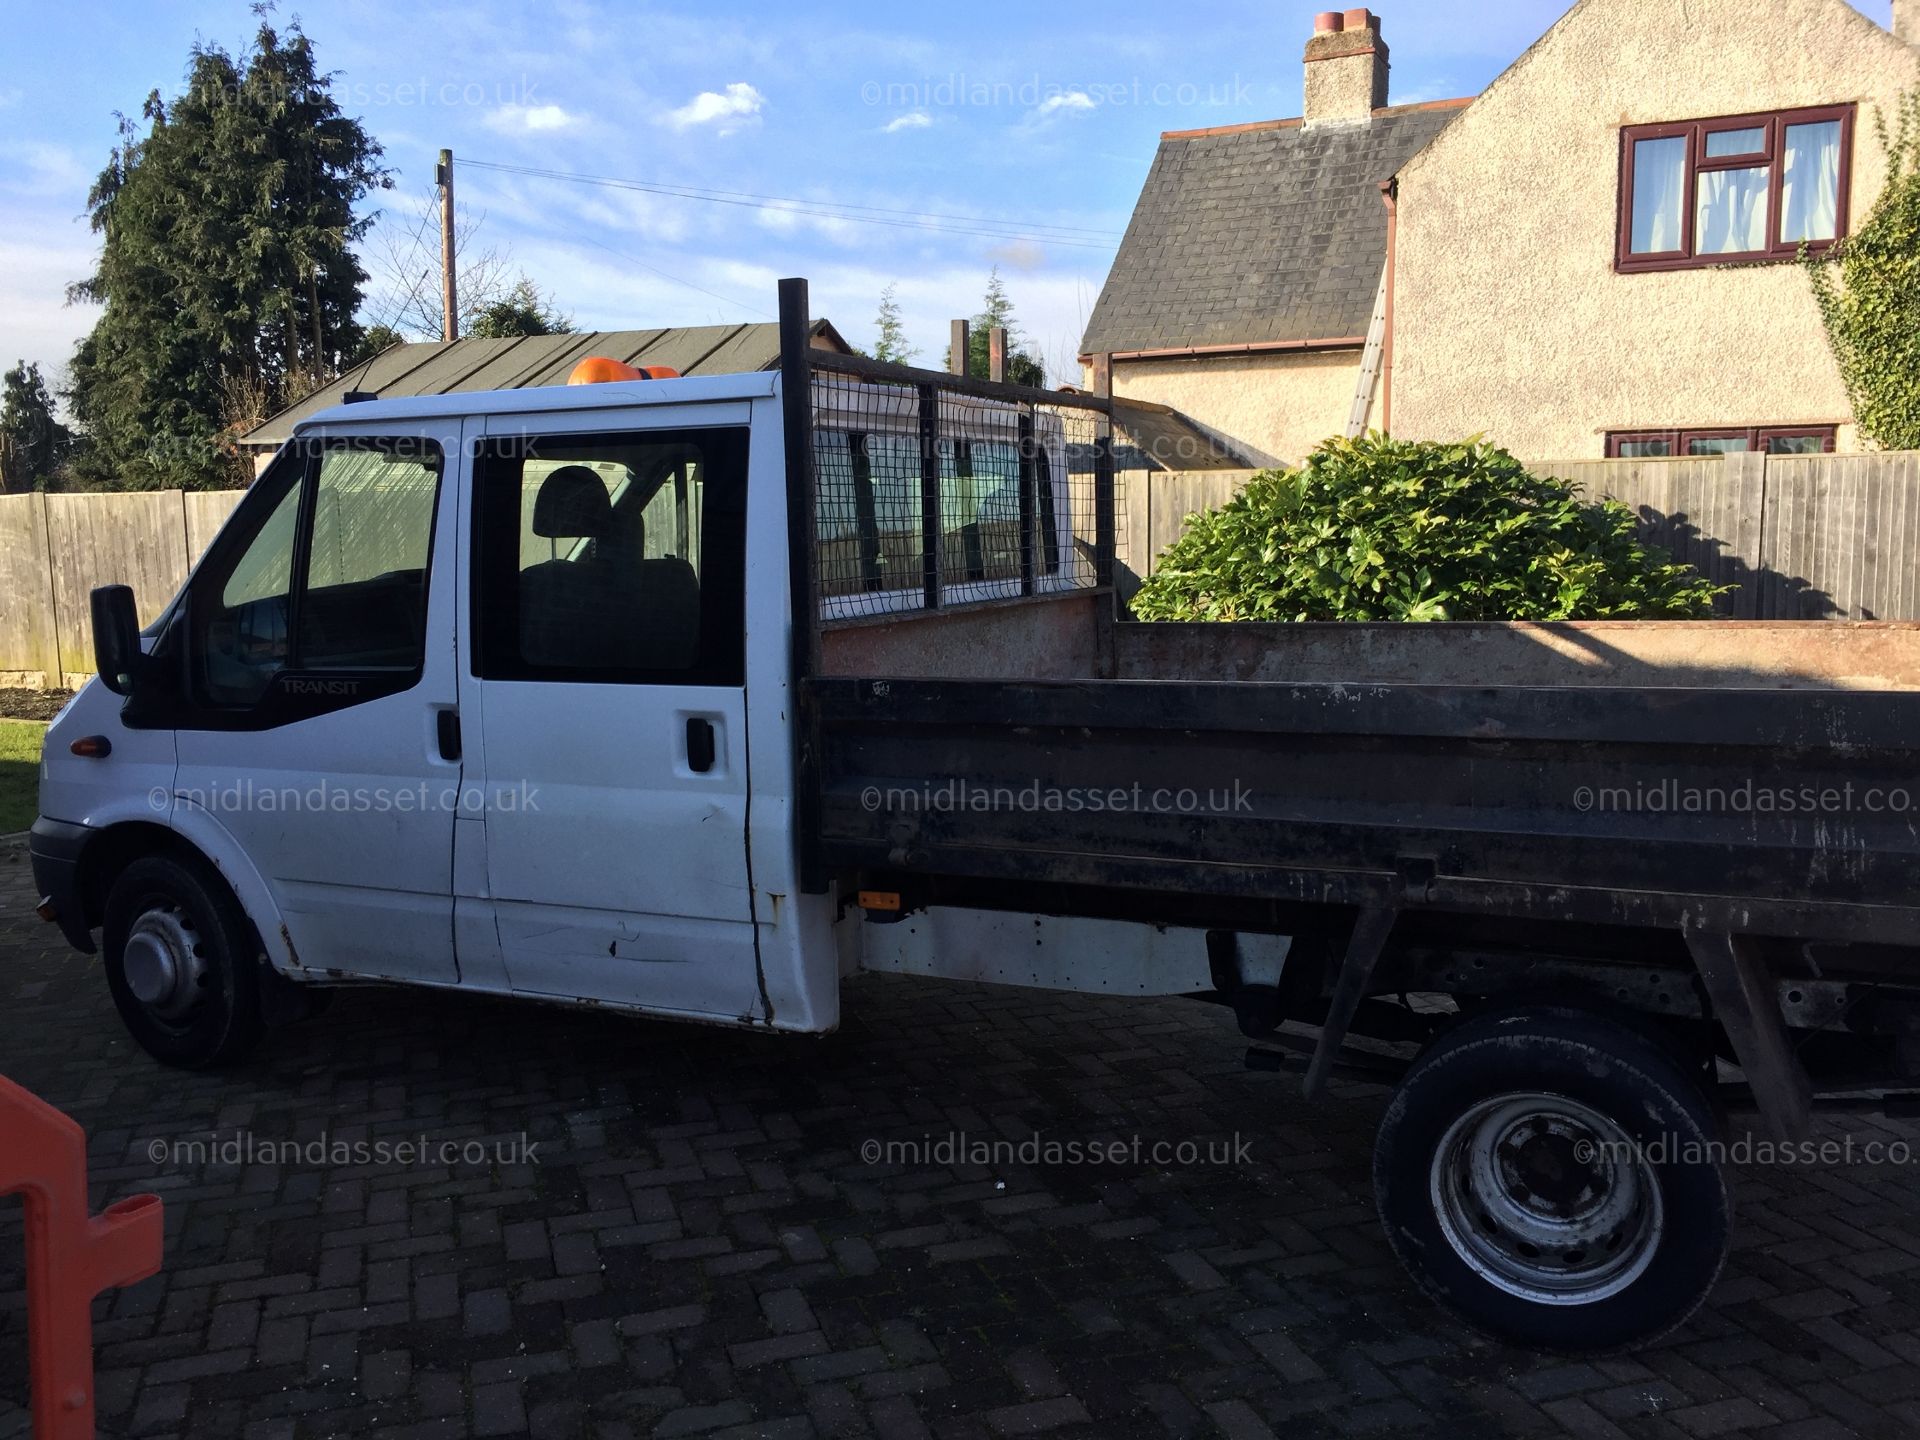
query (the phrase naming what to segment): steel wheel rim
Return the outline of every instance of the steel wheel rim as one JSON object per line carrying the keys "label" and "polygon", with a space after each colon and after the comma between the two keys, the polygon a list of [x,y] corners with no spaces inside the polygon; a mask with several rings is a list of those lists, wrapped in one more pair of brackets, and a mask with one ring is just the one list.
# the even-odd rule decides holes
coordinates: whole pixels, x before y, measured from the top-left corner
{"label": "steel wheel rim", "polygon": [[1511,1092],[1477,1102],[1451,1124],[1435,1151],[1430,1172],[1430,1196],[1444,1236],[1458,1257],[1484,1280],[1511,1295],[1539,1304],[1588,1305],[1622,1292],[1647,1270],[1664,1232],[1663,1202],[1656,1176],[1626,1132],[1607,1115],[1579,1101],[1546,1092]]}
{"label": "steel wheel rim", "polygon": [[198,937],[184,911],[175,906],[157,905],[142,912],[131,925],[122,952],[122,974],[130,994],[154,1020],[173,1028],[180,1028],[200,1003],[209,970],[201,953]]}

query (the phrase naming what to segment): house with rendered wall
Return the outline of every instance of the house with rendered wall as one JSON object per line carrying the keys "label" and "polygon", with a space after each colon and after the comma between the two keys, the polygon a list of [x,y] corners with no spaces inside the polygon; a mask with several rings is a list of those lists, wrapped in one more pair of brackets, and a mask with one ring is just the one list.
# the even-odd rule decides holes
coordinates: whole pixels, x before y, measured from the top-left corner
{"label": "house with rendered wall", "polygon": [[1113,394],[1168,404],[1266,463],[1296,460],[1328,435],[1344,433],[1353,419],[1375,425],[1388,217],[1379,187],[1452,121],[1466,101],[1390,106],[1387,46],[1371,11],[1321,14],[1306,48],[1303,116],[1164,133],[1082,342],[1083,357],[1110,356]]}
{"label": "house with rendered wall", "polygon": [[1871,208],[1885,177],[1873,122],[1920,80],[1920,0],[1893,0],[1891,31],[1838,0],[1580,0],[1479,96],[1419,106],[1391,106],[1382,19],[1363,9],[1321,14],[1306,45],[1303,116],[1164,136],[1082,346],[1088,358],[1110,355],[1113,392],[1166,402],[1272,460],[1295,461],[1326,436],[1380,427],[1402,437],[1452,439],[1479,432],[1524,456],[1561,458],[1851,449],[1861,445],[1798,255],[1828,246]]}

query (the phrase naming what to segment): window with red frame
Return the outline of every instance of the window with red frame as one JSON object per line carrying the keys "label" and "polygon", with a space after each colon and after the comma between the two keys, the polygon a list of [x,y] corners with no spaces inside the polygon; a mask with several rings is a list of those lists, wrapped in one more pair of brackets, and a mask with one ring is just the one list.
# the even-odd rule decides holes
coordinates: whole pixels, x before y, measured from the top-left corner
{"label": "window with red frame", "polygon": [[1616,265],[1622,271],[1673,269],[1753,259],[1791,258],[1803,244],[1819,252],[1845,234],[1855,106],[1842,105],[1623,128]]}
{"label": "window with red frame", "polygon": [[1607,458],[1646,458],[1703,456],[1750,451],[1781,455],[1826,453],[1834,450],[1837,426],[1751,427],[1740,429],[1646,430],[1610,432],[1607,437]]}

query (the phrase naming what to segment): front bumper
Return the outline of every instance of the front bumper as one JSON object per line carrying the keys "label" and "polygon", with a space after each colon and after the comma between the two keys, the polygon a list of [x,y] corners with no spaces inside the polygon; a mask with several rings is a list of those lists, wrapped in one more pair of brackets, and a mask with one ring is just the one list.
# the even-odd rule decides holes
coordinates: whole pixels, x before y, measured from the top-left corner
{"label": "front bumper", "polygon": [[96,832],[86,825],[37,817],[29,833],[29,852],[33,877],[39,895],[50,901],[55,908],[57,924],[70,944],[82,953],[93,954],[96,948],[87,920],[79,882],[81,854]]}

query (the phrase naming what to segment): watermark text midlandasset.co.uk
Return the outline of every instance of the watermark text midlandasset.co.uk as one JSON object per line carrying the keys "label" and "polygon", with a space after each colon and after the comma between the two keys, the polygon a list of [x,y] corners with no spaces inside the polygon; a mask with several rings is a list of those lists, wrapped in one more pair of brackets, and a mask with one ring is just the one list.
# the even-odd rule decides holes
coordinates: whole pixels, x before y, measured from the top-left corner
{"label": "watermark text midlandasset.co.uk", "polygon": [[373,1165],[424,1166],[495,1166],[539,1164],[539,1143],[524,1132],[509,1136],[453,1138],[421,1134],[388,1138],[348,1137],[325,1132],[306,1138],[277,1138],[240,1129],[197,1136],[153,1139],[144,1147],[147,1159],[156,1166],[170,1167],[277,1165],[318,1167]]}

